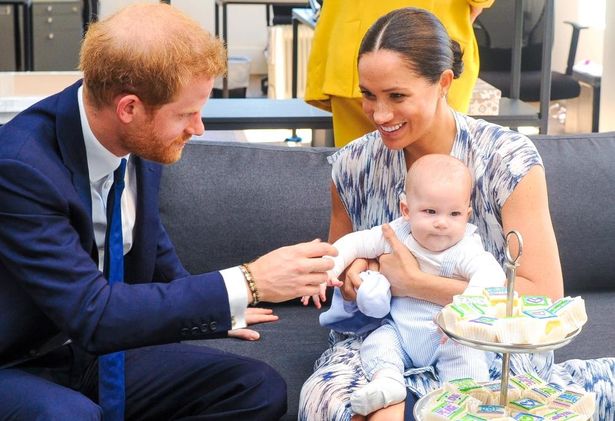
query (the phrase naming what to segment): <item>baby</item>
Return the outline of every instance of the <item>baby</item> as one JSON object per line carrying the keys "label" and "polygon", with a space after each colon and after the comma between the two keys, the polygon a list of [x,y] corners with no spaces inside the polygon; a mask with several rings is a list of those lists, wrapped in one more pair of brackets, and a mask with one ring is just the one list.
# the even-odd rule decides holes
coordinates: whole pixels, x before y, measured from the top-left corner
{"label": "baby", "polygon": [[[344,301],[337,289],[331,307],[320,316],[320,324],[338,331],[359,331],[357,320],[369,320],[365,316],[355,317],[361,314],[375,318],[381,318],[391,313],[363,342],[360,352],[363,366],[370,383],[354,392],[351,397],[351,406],[355,413],[366,415],[378,409],[403,401],[407,395],[403,374],[408,368],[433,367],[441,382],[464,377],[471,377],[478,381],[489,381],[489,354],[448,341],[441,343],[441,335],[432,319],[443,306],[411,297],[391,297],[390,285],[384,276],[375,271],[366,271],[360,275],[363,282],[357,292],[356,303]],[[422,272],[443,277],[468,281],[468,286],[463,293],[469,294],[486,287],[503,286],[506,277],[501,267],[493,256],[483,248],[476,226],[468,223],[471,213],[470,201],[473,185],[471,173],[462,162],[448,155],[432,154],[421,157],[411,167],[406,177],[405,195],[400,202],[401,217],[391,222],[391,227],[416,258]],[[374,258],[392,251],[383,236],[381,225],[371,229],[347,234],[334,243],[339,253],[330,276],[333,281],[357,258]]]}

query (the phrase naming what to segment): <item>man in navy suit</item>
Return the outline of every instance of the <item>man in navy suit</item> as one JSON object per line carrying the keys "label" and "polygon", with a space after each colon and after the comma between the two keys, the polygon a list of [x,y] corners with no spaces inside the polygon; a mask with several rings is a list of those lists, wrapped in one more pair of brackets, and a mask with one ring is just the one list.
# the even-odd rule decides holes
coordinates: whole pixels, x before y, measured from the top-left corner
{"label": "man in navy suit", "polygon": [[[162,164],[176,162],[189,138],[204,131],[200,113],[212,89],[214,78],[224,73],[227,58],[222,44],[190,18],[166,4],[133,5],[90,27],[82,46],[80,65],[84,80],[36,104],[0,128],[0,419],[101,420],[102,412],[97,400],[97,356],[125,349],[125,419],[273,420],[286,411],[286,385],[279,375],[262,362],[204,347],[181,344],[181,340],[231,336],[257,340],[257,333],[244,328],[250,324],[276,320],[270,310],[249,307],[259,300],[275,302],[317,293],[333,263],[321,256],[336,253],[331,245],[316,240],[275,250],[247,265],[199,275],[190,275],[181,265],[158,215],[158,190]],[[124,259],[124,282],[110,284],[103,275],[107,196],[122,157],[127,159],[125,187],[121,200]]]}

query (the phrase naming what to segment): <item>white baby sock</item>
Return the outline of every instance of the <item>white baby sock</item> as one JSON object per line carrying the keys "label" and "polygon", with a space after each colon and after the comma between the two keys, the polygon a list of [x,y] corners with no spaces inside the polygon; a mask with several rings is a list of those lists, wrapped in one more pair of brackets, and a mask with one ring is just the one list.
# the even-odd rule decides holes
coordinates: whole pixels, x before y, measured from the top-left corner
{"label": "white baby sock", "polygon": [[365,416],[375,411],[403,401],[406,396],[406,389],[403,375],[395,370],[385,369],[376,373],[372,381],[352,394],[350,399],[351,403],[351,408],[353,412]]}

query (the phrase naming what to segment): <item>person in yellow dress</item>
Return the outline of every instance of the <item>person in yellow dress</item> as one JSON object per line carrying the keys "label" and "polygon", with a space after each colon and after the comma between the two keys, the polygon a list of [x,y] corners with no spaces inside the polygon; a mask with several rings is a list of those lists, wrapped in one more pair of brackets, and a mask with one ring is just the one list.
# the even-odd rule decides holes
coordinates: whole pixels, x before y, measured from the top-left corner
{"label": "person in yellow dress", "polygon": [[305,99],[310,104],[332,112],[335,145],[339,147],[375,129],[362,110],[360,89],[358,84],[357,57],[360,42],[368,28],[381,16],[394,9],[409,6],[427,9],[442,21],[452,39],[460,43],[463,53],[464,70],[461,77],[454,81],[448,93],[448,103],[459,112],[467,112],[473,88],[478,76],[479,66],[478,49],[472,26],[473,22],[483,9],[491,6],[495,0],[324,0],[315,30],[308,66]]}

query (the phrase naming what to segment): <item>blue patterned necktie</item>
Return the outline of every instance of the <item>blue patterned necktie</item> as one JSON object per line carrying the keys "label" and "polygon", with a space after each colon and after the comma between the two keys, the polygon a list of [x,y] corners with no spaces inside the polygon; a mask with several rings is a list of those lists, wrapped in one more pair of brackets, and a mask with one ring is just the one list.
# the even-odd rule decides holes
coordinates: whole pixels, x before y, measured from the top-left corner
{"label": "blue patterned necktie", "polygon": [[[124,281],[124,270],[123,241],[121,215],[121,197],[124,186],[124,177],[126,166],[126,159],[122,159],[120,166],[114,171],[114,181],[107,200],[107,225],[104,260],[104,273],[110,285]],[[125,399],[124,352],[121,351],[99,356],[99,403],[103,410],[104,421],[120,421],[124,420]]]}

